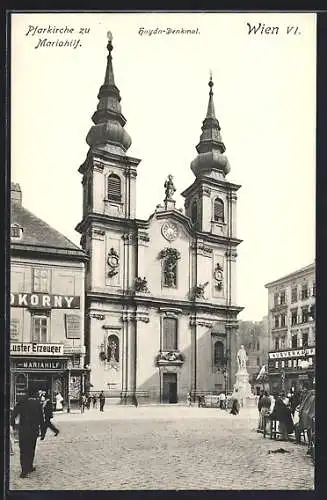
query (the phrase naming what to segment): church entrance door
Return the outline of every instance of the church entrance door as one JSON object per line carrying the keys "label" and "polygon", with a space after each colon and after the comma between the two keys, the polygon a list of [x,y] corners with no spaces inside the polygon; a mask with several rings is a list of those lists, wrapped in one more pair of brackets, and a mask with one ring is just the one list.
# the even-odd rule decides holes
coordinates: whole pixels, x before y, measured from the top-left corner
{"label": "church entrance door", "polygon": [[177,374],[175,373],[163,373],[163,403],[167,403],[172,404],[177,403]]}

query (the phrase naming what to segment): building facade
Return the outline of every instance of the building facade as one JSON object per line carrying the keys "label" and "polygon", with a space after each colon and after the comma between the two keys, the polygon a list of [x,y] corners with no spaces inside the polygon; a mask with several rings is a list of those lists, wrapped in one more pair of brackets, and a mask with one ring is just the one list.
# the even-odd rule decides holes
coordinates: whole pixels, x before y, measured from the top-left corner
{"label": "building facade", "polygon": [[170,174],[164,184],[165,194],[164,200],[147,220],[136,219],[137,170],[140,160],[127,155],[131,140],[124,127],[126,122],[121,110],[121,97],[114,79],[112,60],[112,43],[109,39],[105,79],[98,95],[99,103],[92,118],[94,123],[87,136],[89,151],[86,159],[79,170],[83,177],[83,218],[76,228],[81,234],[81,245],[89,257],[86,281],[87,321],[86,326],[88,361],[91,366],[91,382],[95,391],[104,390],[107,395],[125,403],[135,396],[158,402],[175,403],[185,399],[188,392],[194,395],[224,388],[227,372],[229,385],[235,370],[236,354],[234,341],[237,330],[237,315],[242,308],[236,305],[236,249],[240,242],[236,235],[236,194],[240,186],[227,181],[226,176],[230,169],[221,137],[219,123],[215,115],[211,79],[207,113],[197,149],[198,155],[190,165],[196,179],[182,194],[185,199],[185,212],[175,207],[173,178]]}
{"label": "building facade", "polygon": [[263,388],[264,382],[261,377],[258,378],[260,372],[264,366],[268,366],[269,335],[268,328],[268,317],[266,316],[260,321],[239,321],[239,345],[243,344],[248,356],[247,370],[248,370],[250,376],[249,381],[253,389],[253,393],[259,394]]}
{"label": "building facade", "polygon": [[268,289],[269,335],[269,354],[268,371],[270,388],[274,391],[305,387],[313,388],[315,373],[315,296],[316,292],[315,281],[315,263],[314,263],[264,286]]}
{"label": "building facade", "polygon": [[11,406],[16,403],[28,388],[51,391],[53,401],[56,392],[61,391],[67,405],[78,399],[80,391],[86,383],[84,327],[85,279],[85,262],[87,258],[84,252],[55,230],[22,206],[22,193],[19,184],[11,184],[11,235],[10,310],[10,361],[11,383]]}

